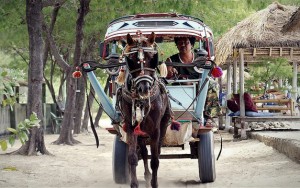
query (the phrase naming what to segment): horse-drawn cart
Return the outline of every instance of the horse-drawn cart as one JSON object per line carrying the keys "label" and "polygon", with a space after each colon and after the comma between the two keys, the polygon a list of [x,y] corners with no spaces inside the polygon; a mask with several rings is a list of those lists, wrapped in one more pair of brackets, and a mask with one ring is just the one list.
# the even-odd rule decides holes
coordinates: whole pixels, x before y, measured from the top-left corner
{"label": "horse-drawn cart", "polygon": [[[107,129],[111,133],[116,134],[114,142],[113,155],[113,167],[114,181],[121,184],[128,182],[131,173],[131,187],[137,186],[135,169],[137,157],[144,159],[146,179],[149,183],[149,172],[146,158],[151,157],[152,178],[151,185],[157,188],[157,178],[158,158],[187,158],[198,159],[199,169],[199,176],[202,182],[213,182],[216,176],[215,167],[214,142],[212,128],[204,125],[203,111],[205,105],[209,79],[214,67],[213,34],[209,27],[200,20],[191,16],[163,13],[161,14],[141,14],[122,17],[111,22],[108,27],[104,41],[100,46],[101,57],[106,60],[106,64],[90,61],[83,64],[83,70],[87,71],[88,77],[99,98],[104,110],[112,120],[113,128]],[[172,45],[174,49],[174,37],[194,37],[197,42],[194,47],[195,61],[189,65],[178,62],[166,63],[175,67],[193,67],[199,74],[199,79],[188,80],[170,79],[165,79],[162,72],[165,61],[164,54]],[[97,80],[93,71],[97,68],[105,68],[112,79],[110,92],[112,100],[107,96]],[[160,153],[160,146],[178,146],[189,141],[190,149],[190,154],[165,155]],[[151,156],[148,156],[146,145],[150,144]],[[171,138],[177,133],[181,140]]]}

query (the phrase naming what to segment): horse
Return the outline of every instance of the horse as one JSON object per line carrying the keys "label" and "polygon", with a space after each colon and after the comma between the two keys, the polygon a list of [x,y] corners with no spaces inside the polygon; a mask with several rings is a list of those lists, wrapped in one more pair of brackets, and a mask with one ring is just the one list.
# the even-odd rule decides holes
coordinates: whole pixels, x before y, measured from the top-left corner
{"label": "horse", "polygon": [[[161,151],[161,147],[171,115],[170,103],[164,84],[161,82],[156,73],[156,68],[158,65],[158,54],[155,45],[155,33],[152,32],[147,39],[140,34],[136,35],[139,37],[134,39],[130,34],[127,34],[127,42],[123,54],[125,58],[127,72],[125,78],[125,82],[117,93],[117,103],[123,118],[124,123],[123,128],[127,132],[128,156],[129,169],[131,180],[129,185],[133,188],[138,187],[139,185],[136,172],[136,166],[138,165],[139,155],[140,154],[143,160],[145,170],[144,175],[146,182],[146,186],[149,187],[151,182],[151,187],[158,187],[157,174],[159,166],[159,156]],[[152,173],[152,176],[150,172],[147,159],[148,155],[146,144],[150,144],[151,156],[150,164]]]}

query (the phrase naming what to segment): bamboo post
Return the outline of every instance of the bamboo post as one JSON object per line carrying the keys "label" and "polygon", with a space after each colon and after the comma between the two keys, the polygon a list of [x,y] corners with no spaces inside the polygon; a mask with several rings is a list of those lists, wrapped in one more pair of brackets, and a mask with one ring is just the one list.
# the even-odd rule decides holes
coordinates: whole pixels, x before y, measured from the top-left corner
{"label": "bamboo post", "polygon": [[292,99],[296,101],[297,97],[297,62],[293,62],[293,73],[292,88]]}
{"label": "bamboo post", "polygon": [[234,57],[233,66],[233,93],[236,94],[237,94],[238,89],[237,86],[238,88],[237,81],[237,57]]}
{"label": "bamboo post", "polygon": [[[219,129],[222,130],[226,127],[223,127],[223,122],[224,124],[223,118],[223,114],[222,116],[221,115],[218,119],[219,123]],[[220,87],[219,90],[219,96],[222,96],[220,95],[223,91],[222,85],[223,87],[222,81],[222,77],[219,77],[218,79],[218,83]],[[219,99],[222,101],[222,98]],[[223,111],[222,109],[222,115],[223,113]],[[222,103],[221,104],[222,106]]]}
{"label": "bamboo post", "polygon": [[[226,107],[227,107],[227,102],[228,99],[230,99],[231,95],[232,88],[231,87],[232,71],[232,67],[231,63],[228,63],[227,68],[227,76],[226,93]],[[230,112],[228,108],[227,108],[226,109],[226,119],[225,126],[225,130],[229,130],[230,129],[231,117],[229,115]]]}
{"label": "bamboo post", "polygon": [[[291,91],[292,97],[290,98],[294,101],[298,100],[297,99],[298,88],[297,87],[297,77],[298,69],[297,64],[298,66],[297,62],[294,61],[293,64],[293,73],[292,88],[292,93]],[[295,115],[298,114],[298,111],[294,112],[296,111],[291,110],[291,115]],[[291,109],[294,109],[295,105],[291,107],[293,108]],[[291,106],[293,104],[292,102]]]}
{"label": "bamboo post", "polygon": [[[240,115],[241,117],[245,117],[245,110],[244,95],[244,49],[239,48],[240,65],[239,69],[240,67],[239,73],[240,77],[239,77],[240,95]],[[242,118],[241,123],[241,138],[243,139],[247,139],[246,131],[245,126],[245,122]]]}

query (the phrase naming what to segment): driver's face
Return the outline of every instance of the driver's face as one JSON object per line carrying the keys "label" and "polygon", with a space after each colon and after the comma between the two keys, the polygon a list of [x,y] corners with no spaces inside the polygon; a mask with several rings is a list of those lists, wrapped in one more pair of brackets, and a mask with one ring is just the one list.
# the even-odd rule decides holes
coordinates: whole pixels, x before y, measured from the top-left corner
{"label": "driver's face", "polygon": [[192,46],[191,45],[190,40],[187,38],[180,38],[177,43],[177,47],[179,51],[179,52],[184,53],[186,53],[190,51]]}

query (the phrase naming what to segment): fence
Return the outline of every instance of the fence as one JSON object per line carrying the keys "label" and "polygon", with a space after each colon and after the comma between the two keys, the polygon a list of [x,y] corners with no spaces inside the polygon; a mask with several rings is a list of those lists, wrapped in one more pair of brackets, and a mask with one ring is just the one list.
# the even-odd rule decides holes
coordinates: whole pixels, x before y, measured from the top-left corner
{"label": "fence", "polygon": [[[12,110],[10,106],[2,107],[0,107],[0,136],[3,135],[8,134],[7,128],[16,128],[17,126],[20,122],[25,120],[26,116],[26,104],[22,104],[16,103],[12,108]],[[55,112],[55,104],[44,104],[43,107],[44,118],[43,121],[44,129],[45,133],[52,133],[53,130],[50,112],[56,113]]]}

